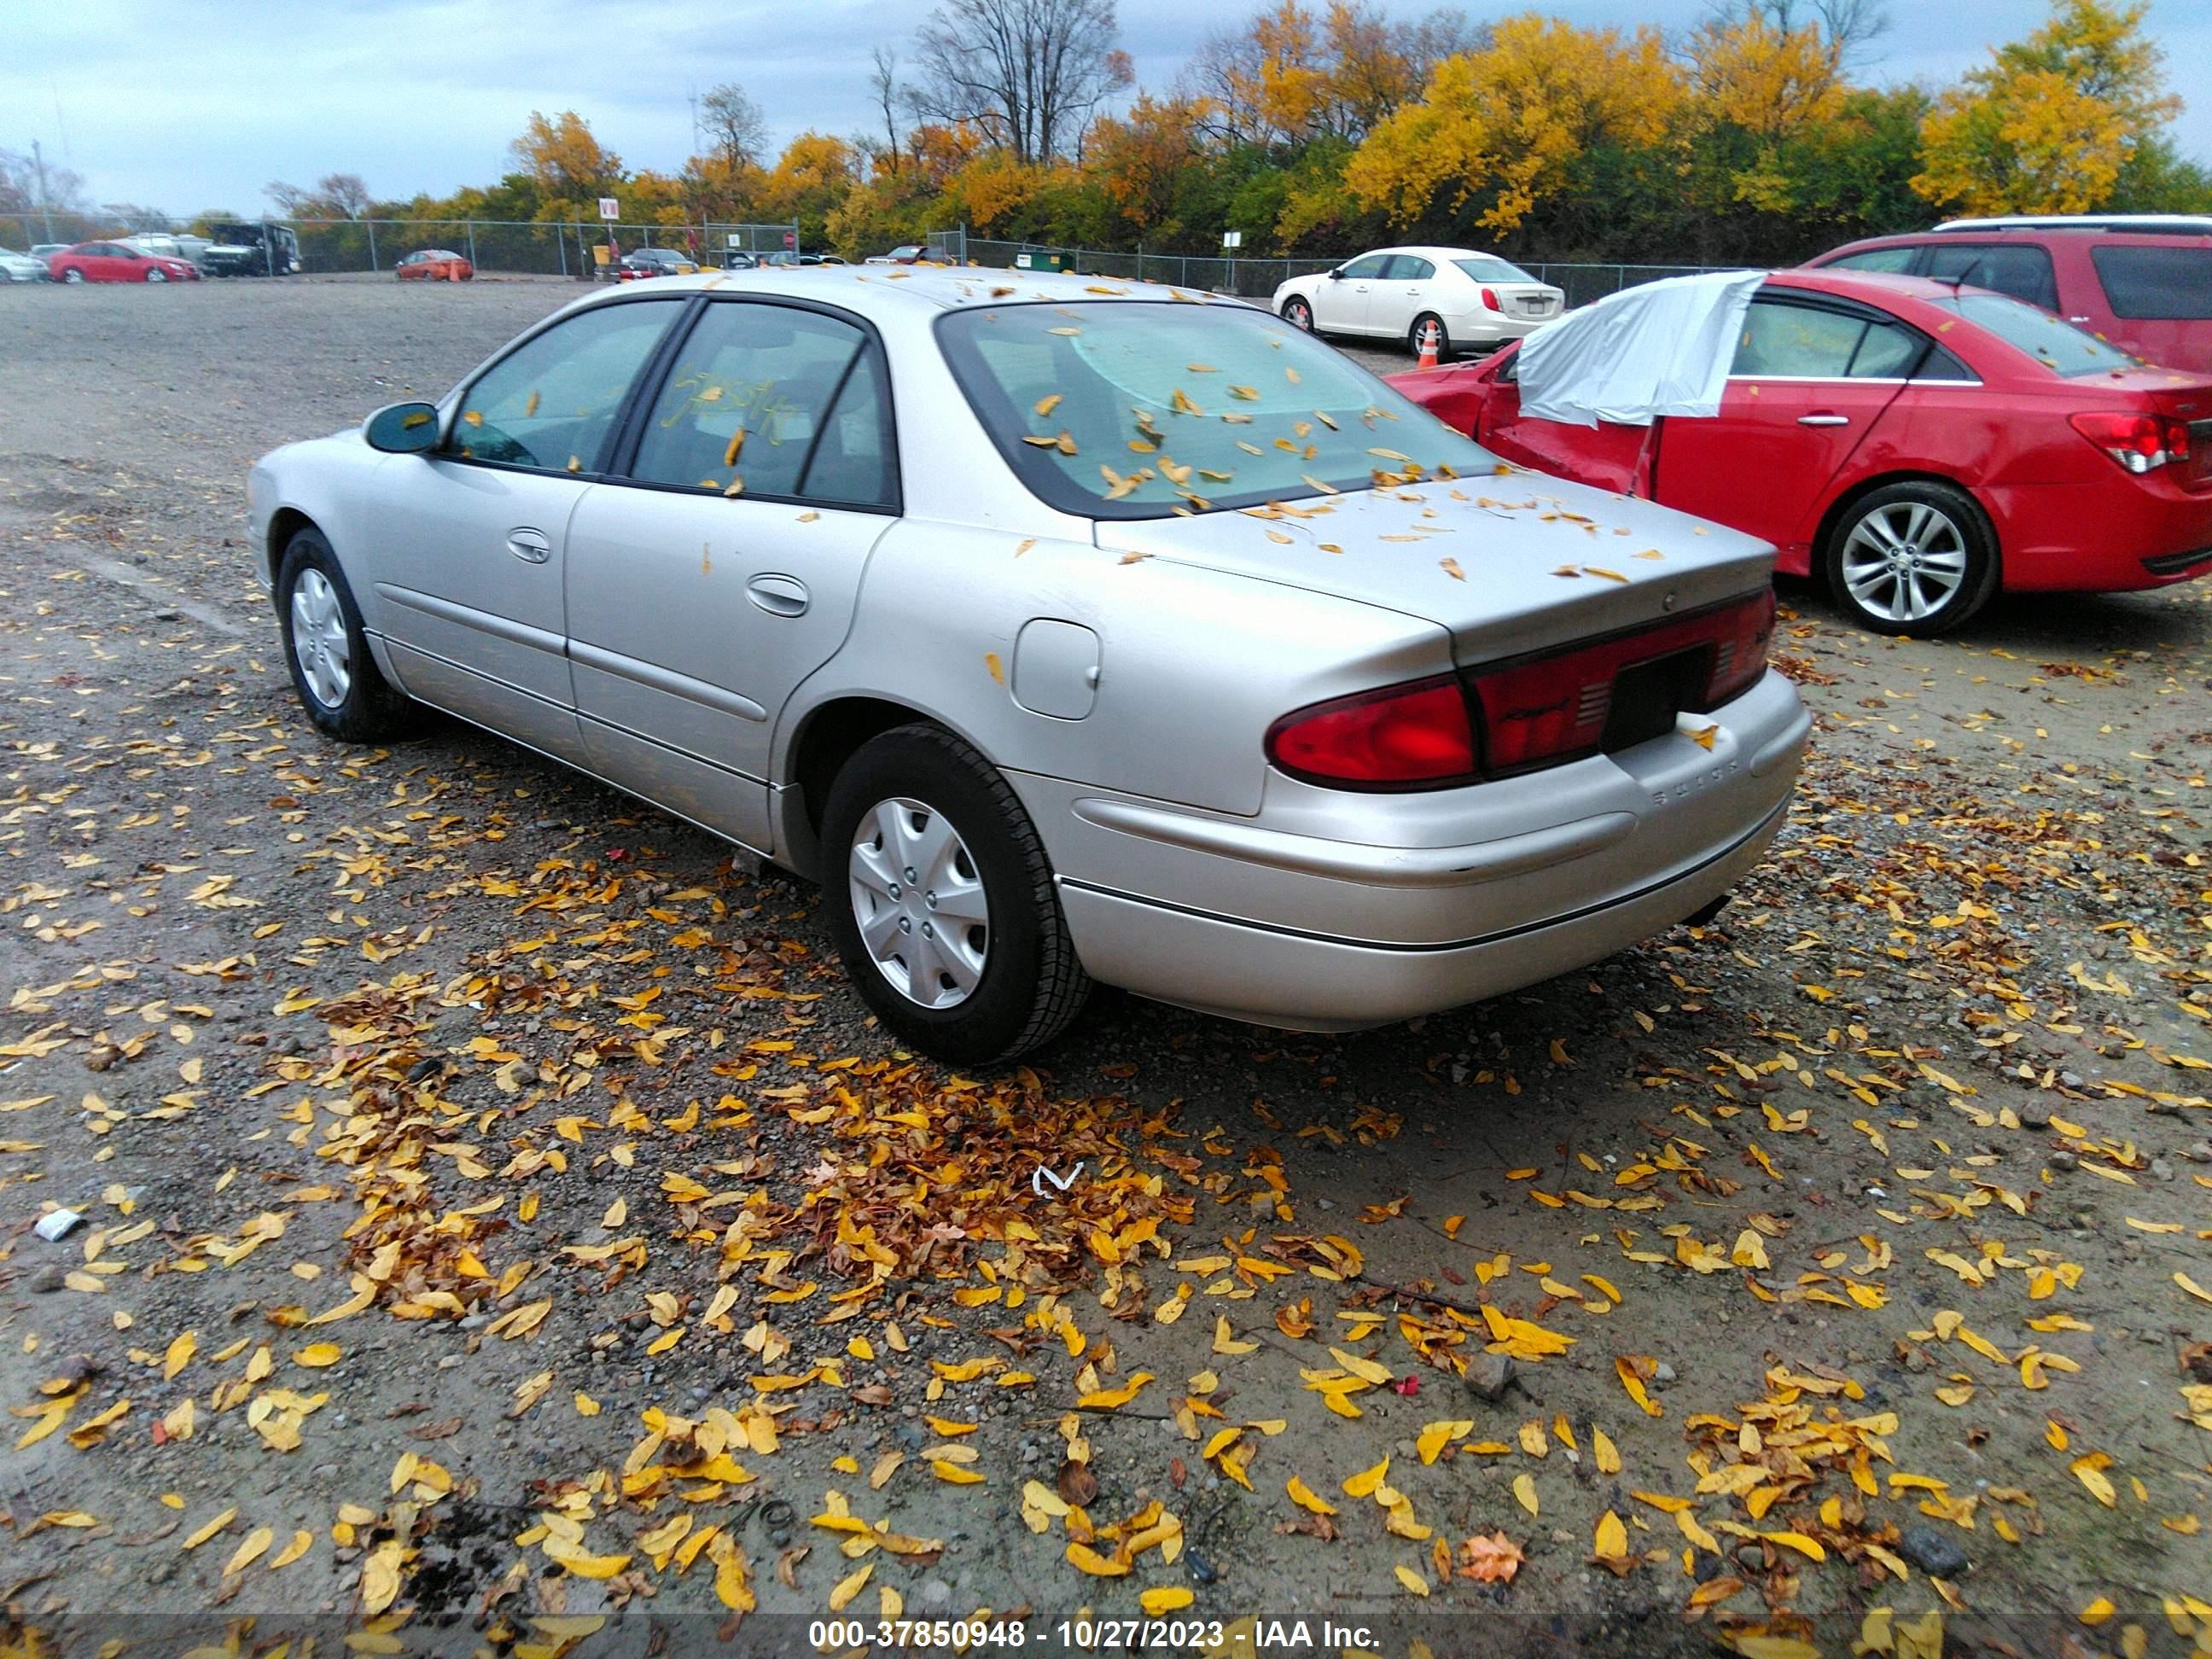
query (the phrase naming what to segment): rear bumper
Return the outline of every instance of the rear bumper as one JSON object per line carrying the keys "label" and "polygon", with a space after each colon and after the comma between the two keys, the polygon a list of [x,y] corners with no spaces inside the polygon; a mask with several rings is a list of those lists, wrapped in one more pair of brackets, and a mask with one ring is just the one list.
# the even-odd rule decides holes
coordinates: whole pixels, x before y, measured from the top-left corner
{"label": "rear bumper", "polygon": [[1502,344],[1518,340],[1556,319],[1560,312],[1542,317],[1520,317],[1480,308],[1462,313],[1446,323],[1455,345]]}
{"label": "rear bumper", "polygon": [[1984,491],[1998,526],[2003,560],[2003,585],[2008,591],[2117,592],[2156,587],[2212,574],[2212,489],[2186,490],[2154,475],[2130,478],[2113,469],[2115,479],[2097,488],[1997,487]]}
{"label": "rear bumper", "polygon": [[1673,925],[1724,893],[1761,854],[1784,814],[1811,722],[1786,680],[1772,674],[1732,704],[1644,745],[1524,777],[1417,795],[1372,796],[1312,789],[1270,776],[1267,799],[1255,817],[1206,815],[1024,775],[1009,775],[1046,842],[1078,953],[1094,978],[1151,997],[1275,1026],[1336,1030],[1386,1023],[1498,994],[1601,958]]}
{"label": "rear bumper", "polygon": [[1651,938],[1726,894],[1761,857],[1786,813],[1786,799],[1749,831],[1691,867],[1569,914],[1503,927],[1479,938],[1444,945],[1396,946],[1270,927],[1216,915],[1181,909],[1062,878],[1060,900],[1081,957],[1094,977],[1152,998],[1264,1025],[1309,1030],[1350,1030],[1388,1024],[1491,998],[1587,965]]}

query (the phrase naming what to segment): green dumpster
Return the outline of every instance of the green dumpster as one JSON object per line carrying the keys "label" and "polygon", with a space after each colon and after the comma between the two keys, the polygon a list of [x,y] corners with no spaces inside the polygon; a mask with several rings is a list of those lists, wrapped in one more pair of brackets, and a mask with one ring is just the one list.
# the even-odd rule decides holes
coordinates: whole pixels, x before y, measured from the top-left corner
{"label": "green dumpster", "polygon": [[1061,252],[1042,250],[1031,250],[1018,252],[1014,260],[1015,268],[1021,270],[1060,273],[1068,270],[1068,258]]}

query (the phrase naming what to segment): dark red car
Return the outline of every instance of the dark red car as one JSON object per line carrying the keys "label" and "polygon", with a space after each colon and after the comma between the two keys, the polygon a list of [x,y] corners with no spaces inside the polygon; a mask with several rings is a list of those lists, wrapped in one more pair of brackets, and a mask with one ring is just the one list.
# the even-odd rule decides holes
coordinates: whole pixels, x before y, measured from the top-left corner
{"label": "dark red car", "polygon": [[1534,469],[1646,497],[1772,541],[1781,572],[1823,575],[1854,619],[1877,631],[1929,635],[1959,625],[1999,589],[2105,592],[2154,587],[2212,572],[2212,377],[2145,367],[2057,318],[2005,295],[1911,277],[1796,270],[1770,275],[1752,299],[1714,418],[1663,416],[1649,425],[1575,425],[1522,416],[1516,373],[1524,342],[1479,365],[1393,377],[1392,384],[1504,458]]}
{"label": "dark red car", "polygon": [[1953,221],[1928,232],[1865,240],[1844,246],[1808,262],[1808,267],[1925,276],[2005,293],[2045,309],[2153,363],[2212,374],[2212,216],[2030,216]]}
{"label": "dark red car", "polygon": [[107,282],[152,283],[198,281],[201,273],[190,261],[170,256],[150,253],[121,241],[87,241],[47,257],[46,262],[52,281],[65,283]]}

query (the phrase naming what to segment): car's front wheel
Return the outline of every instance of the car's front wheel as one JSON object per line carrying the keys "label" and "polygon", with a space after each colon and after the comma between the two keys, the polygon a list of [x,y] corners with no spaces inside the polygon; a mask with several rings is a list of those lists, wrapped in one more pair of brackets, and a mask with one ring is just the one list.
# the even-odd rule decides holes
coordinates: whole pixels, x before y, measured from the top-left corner
{"label": "car's front wheel", "polygon": [[149,267],[144,279],[148,283],[166,283],[168,279],[167,273],[158,267]]}
{"label": "car's front wheel", "polygon": [[831,933],[858,991],[885,1027],[911,1046],[955,1064],[982,1065],[1042,1046],[1060,1034],[1079,1012],[1091,983],[1076,957],[1041,841],[1022,805],[999,771],[966,742],[935,726],[915,724],[890,730],[860,747],[837,774],[824,804],[822,841]]}
{"label": "car's front wheel", "polygon": [[1828,582],[1839,604],[1856,623],[1874,631],[1918,637],[1936,635],[1960,626],[1982,608],[1997,586],[2000,564],[1994,536],[1973,498],[1954,485],[1935,480],[1910,480],[1877,489],[1854,502],[1838,519],[1828,533],[1823,561]]}
{"label": "car's front wheel", "polygon": [[328,735],[349,742],[377,742],[398,734],[406,727],[414,705],[385,680],[369,652],[358,611],[344,574],[325,538],[313,528],[302,528],[292,536],[280,563],[275,592],[280,629],[295,691],[313,725]]}
{"label": "car's front wheel", "polygon": [[82,283],[85,279],[82,270],[75,267],[65,268],[62,279],[65,283]]}
{"label": "car's front wheel", "polygon": [[1304,299],[1294,295],[1284,303],[1281,313],[1285,319],[1298,329],[1310,333],[1316,331],[1311,306]]}

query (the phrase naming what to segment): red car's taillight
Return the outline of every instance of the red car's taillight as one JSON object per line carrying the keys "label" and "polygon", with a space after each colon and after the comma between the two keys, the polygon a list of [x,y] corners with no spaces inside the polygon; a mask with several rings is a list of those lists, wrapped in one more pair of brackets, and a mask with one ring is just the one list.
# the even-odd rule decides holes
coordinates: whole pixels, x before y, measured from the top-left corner
{"label": "red car's taillight", "polygon": [[[1557,763],[1595,752],[1603,745],[1609,726],[1633,740],[1672,726],[1674,713],[1709,711],[1747,690],[1764,673],[1775,612],[1774,593],[1768,588],[1756,596],[1662,624],[1478,673],[1471,680],[1485,726],[1484,772],[1494,775]],[[1616,726],[1616,699],[1638,706],[1623,707]]]}
{"label": "red car's taillight", "polygon": [[1471,779],[1476,771],[1476,745],[1465,691],[1456,678],[1446,676],[1312,705],[1279,719],[1267,734],[1267,752],[1273,763],[1296,776],[1335,787],[1393,788],[1429,787]]}
{"label": "red car's taillight", "polygon": [[1759,594],[1658,624],[1455,678],[1429,678],[1310,706],[1283,717],[1268,732],[1266,752],[1275,765],[1297,777],[1335,787],[1393,789],[1437,787],[1551,765],[1656,736],[1672,727],[1677,713],[1713,710],[1748,690],[1764,674],[1775,615],[1774,592],[1764,588]]}
{"label": "red car's taillight", "polygon": [[1502,307],[1497,295],[1492,288],[1486,286],[1480,289],[1480,296],[1485,307],[1493,312],[1502,312]]}
{"label": "red car's taillight", "polygon": [[2185,462],[2191,454],[2188,423],[2176,417],[2155,413],[2094,411],[2074,414],[2069,420],[2075,429],[2130,473],[2142,475],[2169,463]]}

